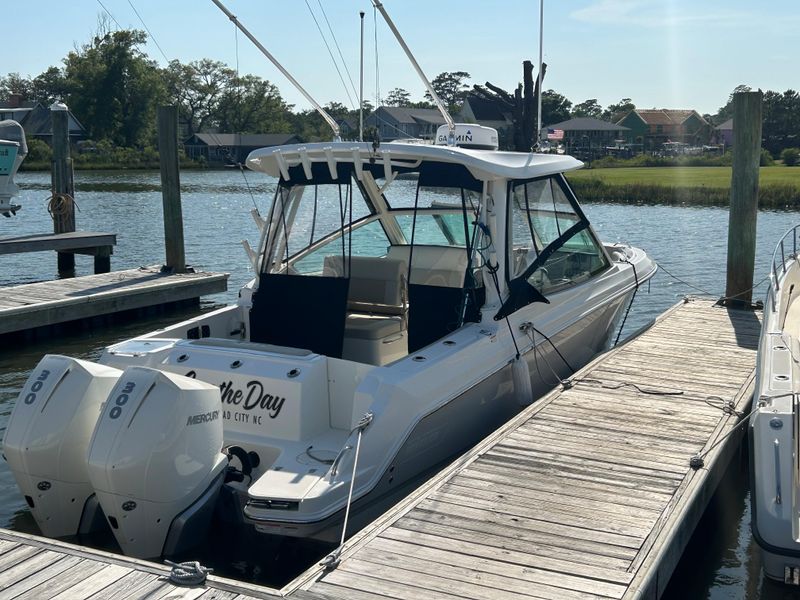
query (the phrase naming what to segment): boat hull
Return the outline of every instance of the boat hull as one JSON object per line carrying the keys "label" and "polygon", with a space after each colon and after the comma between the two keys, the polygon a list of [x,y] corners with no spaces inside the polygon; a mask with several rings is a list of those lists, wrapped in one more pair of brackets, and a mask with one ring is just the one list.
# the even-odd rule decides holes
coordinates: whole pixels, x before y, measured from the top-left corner
{"label": "boat hull", "polygon": [[[507,364],[421,419],[407,437],[373,489],[353,502],[349,518],[347,536],[351,535],[382,514],[430,477],[440,468],[488,435],[520,411],[522,407],[514,390],[511,364]],[[623,311],[630,301],[631,291],[589,314],[524,354],[532,380],[533,399],[539,398],[572,374],[572,368],[579,369],[611,344]],[[335,542],[340,539],[345,509],[343,508],[330,516],[318,521],[306,522],[277,519],[246,519],[262,533]],[[564,356],[570,356],[573,362],[568,366],[555,349]]]}
{"label": "boat hull", "polygon": [[749,422],[751,502],[751,528],[754,539],[761,548],[763,571],[769,578],[800,586],[800,458],[800,413],[797,393],[800,388],[800,373],[796,356],[800,356],[800,304],[795,290],[800,289],[800,263],[786,248],[796,247],[797,233],[796,227],[788,233],[795,241],[783,239],[774,255],[771,283],[765,303],[762,330],[759,342],[753,412]]}

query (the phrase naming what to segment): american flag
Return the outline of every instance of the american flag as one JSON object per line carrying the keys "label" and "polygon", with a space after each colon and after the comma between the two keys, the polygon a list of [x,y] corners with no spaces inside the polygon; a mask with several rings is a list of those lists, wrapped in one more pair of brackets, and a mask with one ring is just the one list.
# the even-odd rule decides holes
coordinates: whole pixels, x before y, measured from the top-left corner
{"label": "american flag", "polygon": [[548,128],[547,133],[547,140],[563,140],[564,136],[564,131],[560,129],[552,129]]}

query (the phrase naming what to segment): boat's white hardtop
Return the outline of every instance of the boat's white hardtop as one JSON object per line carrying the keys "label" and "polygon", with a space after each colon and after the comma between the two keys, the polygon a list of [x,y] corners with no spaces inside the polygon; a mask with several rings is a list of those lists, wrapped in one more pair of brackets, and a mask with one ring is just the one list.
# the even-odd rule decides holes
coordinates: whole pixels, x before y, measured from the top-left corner
{"label": "boat's white hardtop", "polygon": [[382,165],[388,157],[392,162],[434,161],[464,165],[477,180],[526,179],[550,175],[581,168],[584,164],[575,158],[564,155],[478,150],[456,147],[409,143],[383,143],[375,150],[370,142],[325,142],[262,148],[249,153],[246,163],[251,170],[263,172],[275,177],[280,177],[282,160],[288,168],[307,162],[326,162],[332,159],[337,163],[353,163],[355,159],[365,162],[372,160]]}

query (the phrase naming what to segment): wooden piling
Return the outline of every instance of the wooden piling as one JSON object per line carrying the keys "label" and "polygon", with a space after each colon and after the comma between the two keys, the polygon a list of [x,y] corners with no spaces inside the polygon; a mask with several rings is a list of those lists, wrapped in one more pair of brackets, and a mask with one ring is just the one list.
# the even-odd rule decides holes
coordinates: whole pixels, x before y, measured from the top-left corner
{"label": "wooden piling", "polygon": [[[54,234],[75,232],[74,189],[72,162],[70,155],[69,130],[69,114],[66,104],[56,102],[51,105],[53,154],[51,174],[52,197],[49,207],[53,220]],[[70,253],[58,252],[57,257],[58,271],[60,275],[74,274],[75,264],[74,254]]]}
{"label": "wooden piling", "polygon": [[186,271],[182,215],[177,141],[178,113],[176,106],[163,106],[158,108],[158,145],[159,149],[166,255],[166,269],[172,272],[181,273]]}
{"label": "wooden piling", "polygon": [[726,305],[734,307],[744,308],[751,306],[755,256],[758,201],[758,188],[762,123],[762,92],[742,92],[734,94],[734,116],[733,161],[730,204],[726,296]]}

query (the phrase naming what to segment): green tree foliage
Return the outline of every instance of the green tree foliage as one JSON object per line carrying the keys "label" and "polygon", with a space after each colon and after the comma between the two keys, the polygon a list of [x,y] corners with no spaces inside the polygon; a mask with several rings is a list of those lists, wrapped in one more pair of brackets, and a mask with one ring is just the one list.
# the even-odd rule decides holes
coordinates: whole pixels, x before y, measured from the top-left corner
{"label": "green tree foliage", "polygon": [[541,95],[542,101],[542,124],[546,125],[558,123],[569,119],[572,103],[564,96],[551,89],[543,91]]}
{"label": "green tree foliage", "polygon": [[63,69],[55,66],[51,66],[46,70],[32,80],[32,96],[31,100],[38,102],[47,107],[54,101],[66,98],[68,91],[68,83],[65,77]]}
{"label": "green tree foliage", "polygon": [[[469,88],[466,82],[470,77],[469,72],[459,71],[454,72],[443,72],[436,76],[431,82],[431,86],[450,112],[456,112],[459,110],[465,95]],[[429,102],[433,101],[432,95],[426,92],[425,97]]]}
{"label": "green tree foliage", "polygon": [[90,43],[69,53],[64,62],[68,93],[67,102],[75,115],[88,128],[90,137],[97,139],[107,139],[120,146],[142,146],[153,138],[156,107],[165,98],[165,89],[162,77],[154,61],[150,60],[139,48],[146,43],[146,33],[136,30],[121,30],[97,35]]}
{"label": "green tree foliage", "polygon": [[8,74],[0,79],[0,98],[4,99],[8,98],[11,94],[20,94],[24,100],[31,100],[33,87],[32,81],[28,78],[21,76],[19,72],[14,72]]}
{"label": "green tree foliage", "polygon": [[573,118],[578,117],[588,117],[600,119],[603,114],[603,109],[596,99],[592,98],[593,99],[588,99],[581,103],[574,105],[572,109],[571,115]]}
{"label": "green tree foliage", "polygon": [[631,111],[637,108],[630,98],[623,98],[618,103],[610,104],[603,112],[602,118],[613,123],[617,123]]}
{"label": "green tree foliage", "polygon": [[220,131],[242,133],[290,133],[292,123],[291,106],[284,101],[275,85],[254,75],[245,75],[231,80],[230,84],[221,93],[213,120]]}
{"label": "green tree foliage", "polygon": [[796,166],[800,161],[800,148],[796,148],[786,148],[782,150],[781,155],[781,159],[785,166]]}
{"label": "green tree foliage", "polygon": [[411,104],[411,94],[403,88],[393,88],[388,94],[384,100],[384,105],[398,107],[409,107]]}
{"label": "green tree foliage", "polygon": [[750,87],[741,83],[740,85],[736,86],[729,96],[726,104],[718,110],[717,114],[713,117],[713,123],[718,126],[733,117],[733,108],[734,94],[742,92],[747,92],[752,91]]}
{"label": "green tree foliage", "polygon": [[800,95],[797,91],[790,89],[782,93],[771,91],[765,92],[763,96],[762,112],[763,118],[762,132],[763,146],[775,156],[779,155],[784,148],[795,146],[800,139]]}
{"label": "green tree foliage", "polygon": [[[239,99],[235,94],[231,95],[231,90],[244,84],[253,85],[251,81],[245,82],[242,78],[235,82],[236,73],[221,62],[207,59],[184,64],[177,60],[171,61],[166,70],[166,85],[168,97],[178,106],[182,118],[186,124],[189,137],[209,126],[222,107],[222,100],[225,95],[228,102]],[[231,116],[230,106],[226,106],[226,112]]]}

